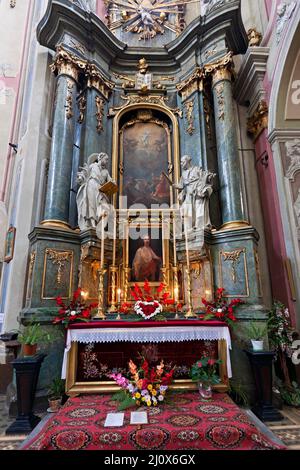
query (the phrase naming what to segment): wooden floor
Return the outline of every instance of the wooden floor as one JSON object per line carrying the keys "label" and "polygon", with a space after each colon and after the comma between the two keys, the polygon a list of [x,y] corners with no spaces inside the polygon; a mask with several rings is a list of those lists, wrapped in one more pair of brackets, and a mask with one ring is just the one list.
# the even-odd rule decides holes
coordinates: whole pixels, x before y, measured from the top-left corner
{"label": "wooden floor", "polygon": [[300,450],[300,408],[296,408],[287,406],[284,406],[280,413],[284,416],[284,420],[277,422],[265,423],[278,438],[291,450]]}

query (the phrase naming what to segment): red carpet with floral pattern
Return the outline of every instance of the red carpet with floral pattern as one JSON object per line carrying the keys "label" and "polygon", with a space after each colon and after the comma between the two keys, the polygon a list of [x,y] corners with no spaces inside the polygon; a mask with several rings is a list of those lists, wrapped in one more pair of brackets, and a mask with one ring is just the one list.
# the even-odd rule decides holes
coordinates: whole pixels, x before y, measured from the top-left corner
{"label": "red carpet with floral pattern", "polygon": [[115,428],[104,427],[105,418],[108,412],[116,411],[116,402],[112,401],[110,395],[86,395],[75,398],[70,398],[61,410],[47,422],[44,429],[30,442],[22,449],[31,450],[181,450],[273,450],[282,448],[263,435],[255,426],[244,412],[225,394],[214,394],[213,400],[203,401],[197,392],[171,394],[169,403],[165,403],[160,407],[147,409],[149,422],[146,426],[129,425],[130,410],[125,410],[125,422],[123,427]]}

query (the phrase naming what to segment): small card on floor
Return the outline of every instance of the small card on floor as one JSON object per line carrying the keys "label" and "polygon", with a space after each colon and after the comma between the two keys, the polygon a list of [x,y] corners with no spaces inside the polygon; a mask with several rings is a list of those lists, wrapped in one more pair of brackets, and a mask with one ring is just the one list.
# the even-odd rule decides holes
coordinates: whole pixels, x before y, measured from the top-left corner
{"label": "small card on floor", "polygon": [[131,412],[130,423],[131,424],[148,424],[148,419],[147,412]]}
{"label": "small card on floor", "polygon": [[124,420],[124,413],[108,413],[105,420],[104,427],[118,427],[123,426]]}

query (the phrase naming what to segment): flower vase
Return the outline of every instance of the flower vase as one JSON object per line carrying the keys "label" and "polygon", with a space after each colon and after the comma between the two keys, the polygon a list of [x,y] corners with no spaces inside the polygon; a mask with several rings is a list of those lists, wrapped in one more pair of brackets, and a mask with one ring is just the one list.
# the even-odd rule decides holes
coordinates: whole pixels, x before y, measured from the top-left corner
{"label": "flower vase", "polygon": [[210,383],[206,382],[199,382],[198,385],[199,395],[200,393],[201,398],[208,400],[210,400],[212,397],[212,388]]}

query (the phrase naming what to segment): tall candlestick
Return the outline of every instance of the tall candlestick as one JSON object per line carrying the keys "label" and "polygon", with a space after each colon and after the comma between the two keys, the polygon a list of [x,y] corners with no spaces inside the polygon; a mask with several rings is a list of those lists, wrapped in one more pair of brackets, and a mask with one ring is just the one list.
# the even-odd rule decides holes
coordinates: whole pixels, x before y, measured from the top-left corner
{"label": "tall candlestick", "polygon": [[189,253],[188,240],[188,236],[186,226],[186,220],[184,217],[184,232],[185,236],[186,256],[187,267],[186,269],[187,279],[187,283],[188,303],[188,310],[185,316],[185,318],[194,318],[195,316],[194,311],[193,313],[192,294],[191,278],[190,269],[190,262]]}
{"label": "tall candlestick", "polygon": [[101,220],[101,245],[100,262],[99,277],[98,298],[98,308],[96,316],[94,318],[103,320],[106,319],[105,313],[104,310],[104,276],[105,272],[104,267],[104,225],[103,216]]}
{"label": "tall candlestick", "polygon": [[112,263],[113,267],[115,266],[116,262],[116,250],[117,232],[117,213],[115,210],[114,215],[114,219],[113,236],[113,258]]}

